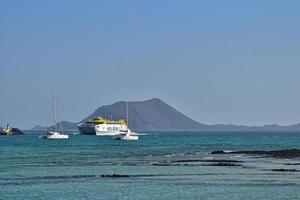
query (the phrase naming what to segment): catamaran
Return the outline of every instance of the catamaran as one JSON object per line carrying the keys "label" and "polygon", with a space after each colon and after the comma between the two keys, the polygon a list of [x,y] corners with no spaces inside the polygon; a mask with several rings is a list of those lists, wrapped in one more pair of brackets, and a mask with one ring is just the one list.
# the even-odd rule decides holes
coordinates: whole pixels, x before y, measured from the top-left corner
{"label": "catamaran", "polygon": [[[49,131],[44,137],[44,138],[49,139],[68,139],[68,135],[60,132],[58,132],[57,127],[57,106],[56,99],[55,88],[53,91],[54,110],[54,131]],[[61,128],[62,130],[62,127]]]}
{"label": "catamaran", "polygon": [[127,126],[125,121],[124,119],[116,120],[111,120],[101,117],[96,117],[96,118],[83,123],[79,123],[78,127],[80,134],[84,135],[88,135],[107,136],[112,136],[119,135],[121,131],[122,132],[127,130]]}

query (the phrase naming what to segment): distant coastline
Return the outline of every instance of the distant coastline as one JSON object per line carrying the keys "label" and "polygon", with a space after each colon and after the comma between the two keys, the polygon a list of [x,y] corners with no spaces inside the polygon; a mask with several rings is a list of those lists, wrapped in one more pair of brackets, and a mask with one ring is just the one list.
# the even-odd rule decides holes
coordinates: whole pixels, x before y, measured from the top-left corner
{"label": "distant coastline", "polygon": [[[129,102],[130,106],[130,120],[131,128],[136,131],[151,132],[159,131],[162,132],[178,132],[182,131],[193,132],[213,132],[217,131],[224,132],[296,132],[300,131],[300,123],[291,125],[283,126],[275,124],[260,126],[235,125],[233,124],[219,124],[209,125],[198,122],[185,115],[158,98],[154,98],[144,101]],[[112,118],[116,120],[123,118],[125,118],[125,101],[120,101],[113,104],[99,107],[90,115],[84,118],[79,122],[63,121],[59,122],[65,131],[77,131],[77,124],[99,116],[107,118]],[[37,125],[30,130],[33,131],[46,131],[52,128],[53,126],[48,127],[46,126]]]}

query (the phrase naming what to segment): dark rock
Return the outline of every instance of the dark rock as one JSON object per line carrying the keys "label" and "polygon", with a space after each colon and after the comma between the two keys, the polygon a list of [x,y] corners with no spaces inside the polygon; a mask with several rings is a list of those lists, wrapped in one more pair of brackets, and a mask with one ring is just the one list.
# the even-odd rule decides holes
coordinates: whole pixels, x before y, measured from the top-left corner
{"label": "dark rock", "polygon": [[218,151],[214,151],[210,153],[212,154],[229,154],[227,152],[220,150]]}
{"label": "dark rock", "polygon": [[296,172],[299,170],[293,169],[271,169],[271,171],[282,172]]}
{"label": "dark rock", "polygon": [[206,160],[196,159],[187,159],[185,160],[175,160],[170,162],[173,163],[179,163],[194,162],[217,162],[228,163],[232,163],[243,162],[241,161],[233,160],[217,159]]}
{"label": "dark rock", "polygon": [[0,135],[8,135],[6,136],[11,135],[22,135],[25,133],[21,132],[18,128],[5,128],[7,129],[0,128]]}
{"label": "dark rock", "polygon": [[[164,162],[153,163],[150,165],[155,166],[188,166],[192,167],[197,166],[243,166],[237,163],[242,163],[243,161],[234,160],[216,159],[209,160],[195,159],[185,159],[183,160],[175,160]],[[211,163],[209,164],[199,164],[201,163]]]}
{"label": "dark rock", "polygon": [[206,166],[243,166],[240,164],[238,164],[230,162],[216,162],[218,163],[213,163],[205,165]]}
{"label": "dark rock", "polygon": [[120,178],[131,177],[128,175],[114,174],[103,174],[105,175],[101,175],[101,177],[106,178]]}
{"label": "dark rock", "polygon": [[258,155],[262,155],[277,158],[293,158],[300,157],[300,149],[286,149],[284,150],[263,151],[233,151],[229,152],[221,151],[214,151],[210,153],[212,154],[243,154]]}
{"label": "dark rock", "polygon": [[202,162],[202,160],[198,159],[184,159],[182,160],[173,160],[169,162],[174,163],[180,163],[195,162]]}
{"label": "dark rock", "polygon": [[300,163],[286,163],[286,165],[300,165]]}

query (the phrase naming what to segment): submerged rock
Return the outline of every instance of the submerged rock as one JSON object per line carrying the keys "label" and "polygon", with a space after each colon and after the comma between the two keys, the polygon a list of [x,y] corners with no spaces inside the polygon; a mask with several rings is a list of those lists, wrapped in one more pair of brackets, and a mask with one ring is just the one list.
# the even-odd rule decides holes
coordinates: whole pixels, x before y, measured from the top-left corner
{"label": "submerged rock", "polygon": [[271,169],[271,171],[282,172],[297,172],[300,170],[292,169]]}
{"label": "submerged rock", "polygon": [[243,161],[234,160],[226,159],[187,159],[184,159],[180,160],[173,160],[165,162],[159,162],[151,163],[152,166],[186,166],[190,167],[201,166],[242,166],[242,165],[238,163],[242,163]]}
{"label": "submerged rock", "polygon": [[286,165],[300,165],[300,163],[286,163]]}
{"label": "submerged rock", "polygon": [[214,151],[210,153],[212,154],[242,154],[259,155],[263,155],[276,158],[293,158],[300,157],[300,149],[284,149],[286,150],[281,150],[263,151],[229,151],[231,152],[223,151]]}
{"label": "submerged rock", "polygon": [[8,124],[7,128],[4,128],[0,127],[0,135],[21,135],[24,133],[22,132],[17,128],[8,127],[10,126]]}
{"label": "submerged rock", "polygon": [[211,163],[204,166],[243,166],[240,164],[238,164],[230,162],[219,162],[215,163]]}
{"label": "submerged rock", "polygon": [[101,177],[106,178],[118,178],[131,177],[128,175],[114,174],[103,174],[105,175],[101,175]]}
{"label": "submerged rock", "polygon": [[241,161],[235,160],[219,159],[208,159],[210,160],[206,159],[205,160],[199,159],[188,159],[184,160],[174,160],[170,162],[173,163],[179,163],[194,162],[219,162],[228,163],[232,163],[243,162]]}

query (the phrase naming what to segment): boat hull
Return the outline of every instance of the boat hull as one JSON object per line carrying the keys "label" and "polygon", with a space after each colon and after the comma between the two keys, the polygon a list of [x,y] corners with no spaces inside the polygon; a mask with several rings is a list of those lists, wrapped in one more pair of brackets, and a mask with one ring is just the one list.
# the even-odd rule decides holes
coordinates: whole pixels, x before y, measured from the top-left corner
{"label": "boat hull", "polygon": [[57,132],[48,132],[50,133],[46,134],[46,139],[67,139],[70,137],[66,134],[64,134]]}
{"label": "boat hull", "polygon": [[120,134],[121,130],[126,129],[127,127],[123,125],[119,124],[97,124],[95,125],[83,123],[84,124],[79,124],[78,127],[80,134],[84,135],[88,135],[105,136],[115,136]]}
{"label": "boat hull", "polygon": [[68,139],[68,135],[60,135],[58,136],[47,136],[47,139]]}
{"label": "boat hull", "polygon": [[126,131],[121,131],[120,134],[119,134],[115,136],[113,136],[113,139],[118,140],[138,140],[139,138],[139,136],[137,135],[129,129],[125,132]]}
{"label": "boat hull", "polygon": [[83,124],[79,124],[81,125],[78,125],[78,129],[80,133],[80,134],[85,135],[96,135],[96,133],[95,126]]}
{"label": "boat hull", "polygon": [[114,136],[119,135],[119,131],[108,131],[98,130],[96,127],[96,135],[99,136]]}
{"label": "boat hull", "polygon": [[120,138],[122,140],[137,140],[140,138],[136,135],[126,135]]}

